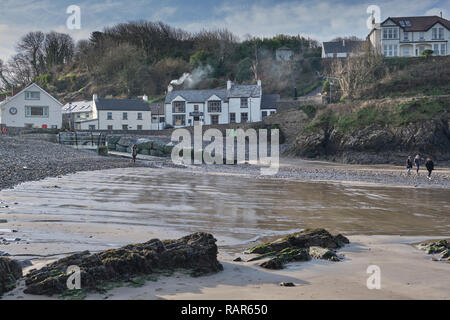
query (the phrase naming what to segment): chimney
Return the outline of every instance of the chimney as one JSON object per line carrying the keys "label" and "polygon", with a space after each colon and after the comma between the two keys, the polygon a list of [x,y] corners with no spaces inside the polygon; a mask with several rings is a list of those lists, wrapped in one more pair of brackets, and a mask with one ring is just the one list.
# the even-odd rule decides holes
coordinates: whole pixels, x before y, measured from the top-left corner
{"label": "chimney", "polygon": [[98,100],[98,95],[97,94],[93,94],[93,99],[94,101]]}
{"label": "chimney", "polygon": [[440,13],[440,17],[443,18],[443,15],[441,10]]}
{"label": "chimney", "polygon": [[227,83],[227,90],[231,90],[232,85],[232,81],[230,80],[228,80]]}
{"label": "chimney", "polygon": [[257,80],[257,84],[260,88],[262,84],[261,80]]}
{"label": "chimney", "polygon": [[148,102],[148,96],[144,94],[143,99],[145,102]]}
{"label": "chimney", "polygon": [[342,40],[343,47],[345,47],[345,39]]}
{"label": "chimney", "polygon": [[173,91],[173,86],[169,84],[168,88],[167,89],[168,94],[169,93]]}

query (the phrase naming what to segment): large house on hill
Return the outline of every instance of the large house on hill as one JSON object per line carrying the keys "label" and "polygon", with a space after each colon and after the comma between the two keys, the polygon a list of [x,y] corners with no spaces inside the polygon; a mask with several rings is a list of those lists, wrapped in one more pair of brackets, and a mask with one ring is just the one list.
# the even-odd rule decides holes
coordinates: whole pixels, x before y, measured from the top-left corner
{"label": "large house on hill", "polygon": [[197,123],[205,125],[235,123],[256,122],[261,121],[263,115],[261,107],[262,92],[261,81],[254,85],[237,85],[228,80],[226,89],[200,90],[173,90],[168,92],[165,101],[165,119],[167,124],[176,127],[191,126]]}
{"label": "large house on hill", "polygon": [[36,84],[33,83],[12,97],[8,98],[0,103],[0,125],[3,127],[17,127],[40,128],[61,128],[62,124],[62,104],[56,99]]}
{"label": "large house on hill", "polygon": [[372,29],[368,37],[373,47],[387,57],[403,56],[420,56],[426,50],[432,50],[434,55],[439,56],[449,55],[450,27],[450,21],[438,16],[421,16],[417,17],[390,17],[378,24],[372,22]]}

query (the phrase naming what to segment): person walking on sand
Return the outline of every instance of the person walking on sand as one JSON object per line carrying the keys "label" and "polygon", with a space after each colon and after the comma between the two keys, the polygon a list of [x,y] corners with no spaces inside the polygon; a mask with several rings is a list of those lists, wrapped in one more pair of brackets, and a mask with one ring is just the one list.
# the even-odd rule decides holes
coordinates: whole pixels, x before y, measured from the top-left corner
{"label": "person walking on sand", "polygon": [[135,143],[132,147],[132,161],[134,165],[136,163],[137,151],[137,147]]}
{"label": "person walking on sand", "polygon": [[420,158],[419,154],[417,154],[414,159],[415,167],[416,165],[416,170],[417,174],[419,173],[420,165]]}
{"label": "person walking on sand", "polygon": [[408,174],[409,175],[411,174],[411,170],[413,166],[412,161],[412,160],[411,156],[408,156],[406,166]]}
{"label": "person walking on sand", "polygon": [[430,181],[431,179],[431,174],[434,169],[434,163],[431,158],[427,158],[425,165],[428,171],[428,176],[427,176]]}

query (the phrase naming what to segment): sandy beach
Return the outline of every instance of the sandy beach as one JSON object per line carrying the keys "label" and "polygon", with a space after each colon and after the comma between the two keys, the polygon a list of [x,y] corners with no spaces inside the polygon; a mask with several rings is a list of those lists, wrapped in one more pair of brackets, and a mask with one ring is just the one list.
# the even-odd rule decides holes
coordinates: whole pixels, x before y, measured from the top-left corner
{"label": "sandy beach", "polygon": [[[1,191],[0,196],[4,205],[0,212],[0,218],[8,221],[0,226],[2,237],[10,240],[8,245],[1,245],[0,249],[18,260],[29,260],[32,264],[25,271],[45,265],[70,253],[85,250],[94,252],[133,243],[145,242],[152,238],[174,239],[195,231],[211,232],[218,240],[219,260],[224,265],[224,271],[211,275],[194,278],[178,272],[169,277],[161,276],[157,282],[149,281],[142,287],[120,287],[103,294],[89,293],[86,299],[371,299],[450,299],[450,264],[440,261],[432,261],[432,257],[411,244],[431,238],[449,238],[448,201],[448,188],[411,188],[407,186],[389,186],[373,183],[335,183],[313,182],[306,183],[295,179],[279,179],[275,185],[235,172],[233,178],[222,172],[199,173],[195,168],[178,169],[128,168],[86,172],[21,184],[14,189]],[[290,263],[285,269],[274,271],[261,268],[259,262],[233,262],[237,256],[246,261],[252,256],[243,253],[251,246],[306,227],[323,227],[333,232],[341,232],[349,238],[351,243],[338,251],[346,257],[341,263],[318,260]],[[381,290],[369,290],[365,284],[369,275],[366,271],[371,264],[381,268]],[[23,280],[16,289],[4,295],[3,299],[46,299],[50,297],[25,295]],[[402,202],[404,190],[412,190],[411,198]],[[296,287],[281,287],[280,282],[293,282]],[[218,196],[222,197],[222,204],[216,207]],[[283,210],[277,208],[278,202],[285,204]],[[278,195],[274,194],[276,188],[283,192]],[[237,192],[245,201],[234,197]],[[259,188],[261,198],[254,194]]]}

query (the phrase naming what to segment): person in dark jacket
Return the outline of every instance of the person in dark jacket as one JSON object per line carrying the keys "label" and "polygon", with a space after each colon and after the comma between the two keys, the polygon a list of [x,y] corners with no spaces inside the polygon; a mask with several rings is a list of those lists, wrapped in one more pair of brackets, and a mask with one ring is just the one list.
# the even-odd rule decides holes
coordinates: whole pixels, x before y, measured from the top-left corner
{"label": "person in dark jacket", "polygon": [[132,160],[133,164],[135,164],[137,155],[137,147],[135,143],[132,147]]}
{"label": "person in dark jacket", "polygon": [[420,163],[420,159],[421,161],[419,154],[417,154],[414,159],[415,167],[416,165],[416,170],[417,174],[419,173]]}
{"label": "person in dark jacket", "polygon": [[425,165],[428,171],[428,179],[431,180],[431,174],[434,169],[434,163],[431,158],[427,158]]}
{"label": "person in dark jacket", "polygon": [[411,174],[411,170],[413,166],[412,161],[412,160],[411,156],[408,156],[406,164],[406,166],[408,174],[409,175]]}

